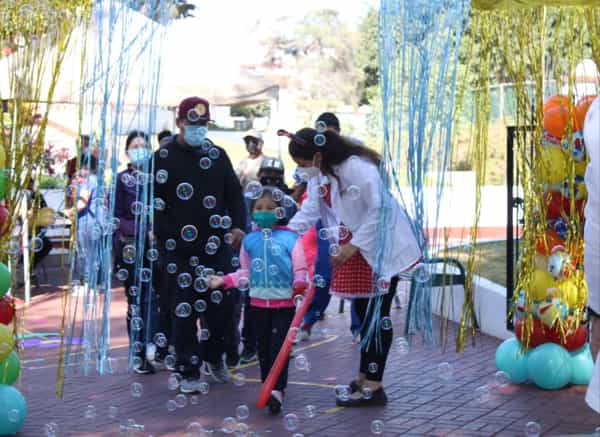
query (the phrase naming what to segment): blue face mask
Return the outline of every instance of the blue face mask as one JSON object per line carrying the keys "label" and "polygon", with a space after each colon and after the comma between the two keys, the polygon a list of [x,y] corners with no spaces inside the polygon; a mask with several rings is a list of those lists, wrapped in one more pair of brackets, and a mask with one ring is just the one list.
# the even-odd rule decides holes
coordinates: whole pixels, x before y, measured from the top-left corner
{"label": "blue face mask", "polygon": [[139,167],[143,166],[146,161],[150,159],[151,155],[151,151],[145,148],[134,148],[136,149],[131,149],[127,151],[129,157],[131,162],[134,166]]}
{"label": "blue face mask", "polygon": [[276,216],[275,211],[254,211],[252,217],[255,223],[261,228],[272,228],[276,224],[277,220]]}
{"label": "blue face mask", "polygon": [[184,128],[184,139],[187,144],[191,146],[200,146],[204,144],[208,130],[208,126],[190,125],[186,125]]}

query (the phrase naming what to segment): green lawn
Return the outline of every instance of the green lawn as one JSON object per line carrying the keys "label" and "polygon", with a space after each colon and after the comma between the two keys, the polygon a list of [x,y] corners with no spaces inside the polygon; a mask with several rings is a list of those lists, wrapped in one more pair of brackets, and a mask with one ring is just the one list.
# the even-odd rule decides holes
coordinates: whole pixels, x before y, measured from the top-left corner
{"label": "green lawn", "polygon": [[[486,278],[505,287],[506,285],[506,241],[498,241],[492,242],[480,243],[476,245],[475,264],[474,273],[478,275]],[[469,251],[469,247],[464,246],[450,249],[449,254],[457,258],[467,267],[467,263]]]}

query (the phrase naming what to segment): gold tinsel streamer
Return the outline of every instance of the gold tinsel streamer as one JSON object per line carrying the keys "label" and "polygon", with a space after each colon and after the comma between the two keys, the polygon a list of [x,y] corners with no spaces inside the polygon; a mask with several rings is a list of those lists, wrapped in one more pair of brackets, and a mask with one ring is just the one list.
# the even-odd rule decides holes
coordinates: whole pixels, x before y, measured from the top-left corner
{"label": "gold tinsel streamer", "polygon": [[[40,0],[36,1],[14,0],[0,0],[0,63],[2,67],[0,79],[4,93],[7,89],[10,94],[1,96],[8,104],[8,111],[0,113],[0,145],[6,156],[6,169],[8,176],[5,204],[9,212],[9,226],[0,239],[3,261],[7,261],[8,254],[13,252],[16,242],[11,240],[13,228],[18,219],[25,190],[32,179],[38,177],[44,151],[46,127],[63,60],[73,31],[82,16],[86,16],[92,0]],[[15,318],[13,334],[16,338],[23,331],[25,319],[23,310],[21,317]],[[62,395],[62,371],[59,370],[59,387]],[[62,369],[62,347],[58,369]],[[35,217],[31,234],[35,235]],[[13,286],[17,282],[13,276]]]}

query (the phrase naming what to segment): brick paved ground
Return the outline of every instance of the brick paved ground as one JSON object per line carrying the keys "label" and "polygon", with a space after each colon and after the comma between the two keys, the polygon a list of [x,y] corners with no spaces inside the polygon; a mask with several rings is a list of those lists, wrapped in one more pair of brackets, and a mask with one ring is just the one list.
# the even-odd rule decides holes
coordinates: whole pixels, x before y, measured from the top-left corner
{"label": "brick paved ground", "polygon": [[[271,417],[253,407],[259,388],[256,364],[240,370],[248,379],[243,386],[212,386],[208,395],[198,397],[198,403],[169,412],[166,403],[176,395],[167,388],[167,373],[143,376],[125,374],[127,346],[124,318],[125,304],[119,289],[112,307],[113,354],[119,359],[120,371],[114,376],[73,376],[66,380],[64,399],[60,400],[54,395],[56,378],[57,352],[55,340],[48,338],[36,345],[34,340],[24,353],[23,379],[17,384],[27,398],[29,414],[19,436],[43,436],[45,424],[52,422],[58,425],[60,436],[102,436],[119,435],[121,425],[132,419],[145,430],[130,435],[183,436],[190,422],[198,422],[208,429],[219,430],[225,416],[235,416],[237,405],[247,404],[251,414],[245,422],[256,435],[278,437],[301,433],[307,436],[339,437],[372,435],[370,429],[372,420],[383,420],[385,436],[524,436],[526,422],[539,421],[544,435],[591,434],[600,423],[600,417],[587,408],[583,400],[585,388],[573,387],[555,392],[547,392],[528,386],[513,386],[493,391],[489,400],[482,402],[475,398],[475,390],[482,385],[494,383],[494,352],[499,340],[480,335],[476,344],[460,356],[453,352],[453,343],[444,354],[438,348],[416,345],[405,355],[396,344],[391,352],[385,378],[385,384],[390,402],[386,408],[350,409],[335,409],[334,385],[347,383],[353,378],[357,361],[357,346],[350,341],[348,314],[338,315],[336,302],[332,302],[327,319],[320,325],[328,331],[301,345],[312,366],[309,372],[296,370],[292,362],[284,414],[295,413],[299,419],[296,431],[285,430],[283,416]],[[60,298],[54,287],[42,287],[25,313],[26,328],[33,332],[56,332],[61,318]],[[453,377],[447,383],[438,378],[437,366],[442,362],[449,362],[454,368]],[[140,399],[131,396],[131,385],[134,381],[142,384],[143,394]],[[396,308],[392,314],[396,327],[400,327],[404,311]],[[304,407],[314,404],[318,414],[312,418],[305,417]],[[88,405],[95,408],[96,418],[84,418]],[[117,407],[116,419],[110,418],[110,406]],[[220,430],[206,435],[224,435]]]}

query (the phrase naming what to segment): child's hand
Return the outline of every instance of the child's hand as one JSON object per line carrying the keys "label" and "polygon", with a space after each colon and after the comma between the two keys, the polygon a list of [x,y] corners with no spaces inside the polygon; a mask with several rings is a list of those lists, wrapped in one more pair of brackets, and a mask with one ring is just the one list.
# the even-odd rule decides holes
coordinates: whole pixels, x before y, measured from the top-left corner
{"label": "child's hand", "polygon": [[293,297],[297,296],[298,295],[303,295],[307,288],[308,288],[308,284],[304,281],[295,281],[293,285]]}
{"label": "child's hand", "polygon": [[209,287],[214,289],[222,287],[224,285],[224,281],[223,277],[214,275],[216,276],[211,276],[209,279]]}

